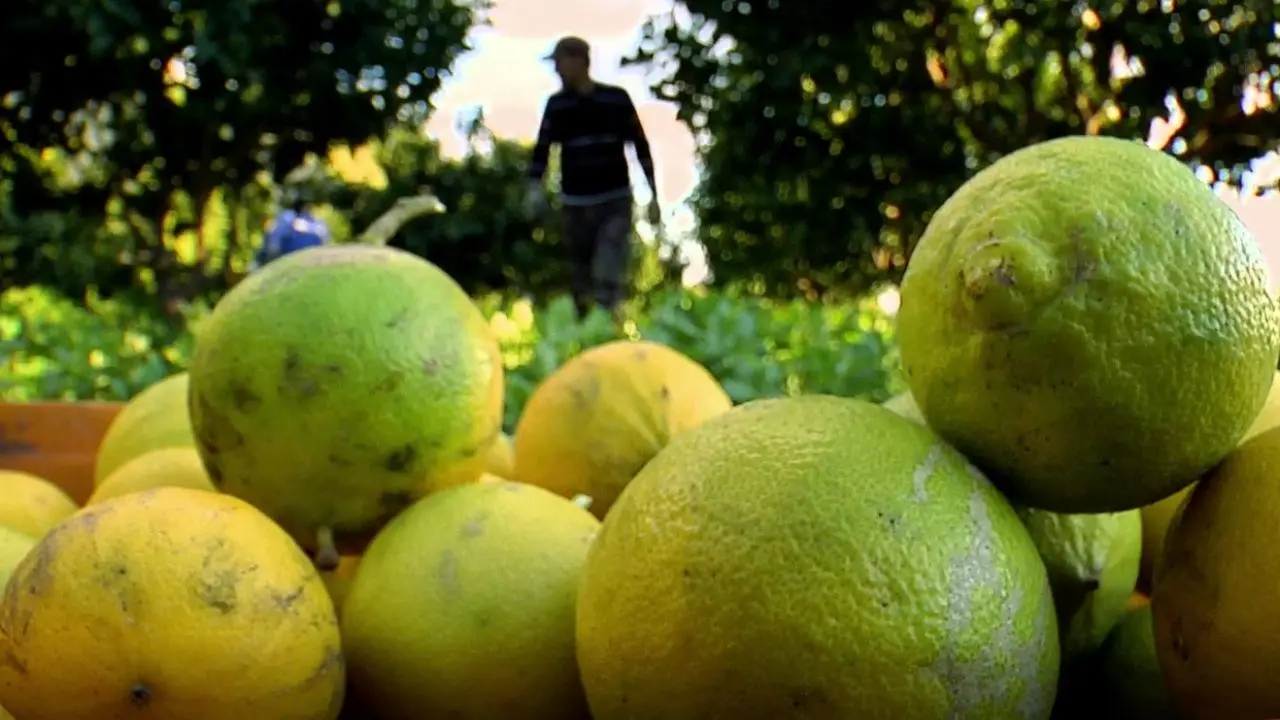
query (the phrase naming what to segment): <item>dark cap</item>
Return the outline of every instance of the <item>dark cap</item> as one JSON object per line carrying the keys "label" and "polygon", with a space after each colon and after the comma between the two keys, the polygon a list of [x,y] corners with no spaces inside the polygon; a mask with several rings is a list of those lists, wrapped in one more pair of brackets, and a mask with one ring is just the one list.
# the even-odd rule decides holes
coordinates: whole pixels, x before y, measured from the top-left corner
{"label": "dark cap", "polygon": [[549,60],[553,60],[560,57],[573,57],[588,58],[590,54],[590,46],[584,39],[574,36],[566,36],[557,41],[552,51],[544,59]]}

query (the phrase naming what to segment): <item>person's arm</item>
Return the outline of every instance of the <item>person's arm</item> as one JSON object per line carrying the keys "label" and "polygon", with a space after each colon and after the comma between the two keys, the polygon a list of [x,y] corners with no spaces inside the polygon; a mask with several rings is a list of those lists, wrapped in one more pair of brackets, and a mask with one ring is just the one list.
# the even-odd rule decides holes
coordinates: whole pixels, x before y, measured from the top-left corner
{"label": "person's arm", "polygon": [[530,182],[540,184],[546,172],[549,159],[551,146],[555,141],[557,136],[555,124],[555,116],[552,106],[552,99],[548,99],[543,109],[536,141],[532,152],[528,175]]}
{"label": "person's arm", "polygon": [[624,90],[624,95],[626,99],[627,124],[626,130],[626,138],[633,146],[646,179],[655,198],[657,197],[656,176],[651,152],[651,148],[639,117],[638,112],[629,94]]}

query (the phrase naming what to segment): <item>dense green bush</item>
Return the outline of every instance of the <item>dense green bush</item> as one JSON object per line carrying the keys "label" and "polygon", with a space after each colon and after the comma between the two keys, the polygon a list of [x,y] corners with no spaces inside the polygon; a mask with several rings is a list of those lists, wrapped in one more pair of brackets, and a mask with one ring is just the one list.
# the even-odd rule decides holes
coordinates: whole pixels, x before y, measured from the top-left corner
{"label": "dense green bush", "polygon": [[[725,293],[686,290],[656,292],[633,303],[622,329],[601,313],[578,323],[568,298],[561,297],[538,309],[525,302],[482,297],[479,301],[502,343],[507,372],[507,424],[509,429],[537,383],[580,350],[620,337],[642,338],[668,344],[707,366],[735,401],[802,392],[821,392],[880,400],[899,389],[890,322],[874,302],[834,306],[795,302],[775,302]],[[162,377],[184,368],[193,343],[189,328],[198,323],[203,310],[189,310],[185,324],[163,320],[115,301],[92,300],[84,306],[40,289],[11,290],[0,297],[0,359],[0,401],[44,400],[127,399]]]}

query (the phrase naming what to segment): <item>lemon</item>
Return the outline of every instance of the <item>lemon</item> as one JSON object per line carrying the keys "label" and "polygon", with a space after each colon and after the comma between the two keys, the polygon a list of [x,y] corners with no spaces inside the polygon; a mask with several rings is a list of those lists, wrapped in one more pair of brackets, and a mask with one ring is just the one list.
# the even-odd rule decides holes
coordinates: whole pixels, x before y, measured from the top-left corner
{"label": "lemon", "polygon": [[381,246],[335,245],[304,250],[271,263],[226,293],[200,327],[190,367],[190,411],[199,450],[215,487],[260,507],[315,555],[318,567],[332,570],[340,560],[339,552],[356,553],[391,517],[431,490],[477,481],[485,466],[487,453],[502,427],[503,371],[497,342],[485,318],[461,287],[436,266],[410,253]]}
{"label": "lemon", "polygon": [[1097,650],[1124,614],[1138,576],[1142,540],[1140,512],[1136,510],[1114,513],[1080,515],[1054,513],[1027,508],[1017,509],[1046,566],[1058,616],[1064,662],[1071,663]]}
{"label": "lemon", "polygon": [[37,539],[8,527],[0,526],[0,595],[2,595],[10,577],[19,564],[36,545]]}
{"label": "lemon", "polygon": [[594,720],[739,720],[743,718],[955,718],[1029,720],[1049,717],[1060,663],[1058,637],[1047,575],[1033,543],[1010,504],[966,460],[929,430],[870,403],[826,395],[747,402],[676,438],[647,464],[620,496],[588,553],[577,608],[578,661]]}
{"label": "lemon", "polygon": [[485,472],[493,476],[509,479],[514,477],[514,447],[511,437],[504,432],[499,434],[497,438],[490,448],[486,458]]}
{"label": "lemon", "polygon": [[1179,507],[1194,488],[1193,484],[1169,496],[1144,507],[1140,510],[1142,523],[1143,546],[1138,588],[1144,591],[1150,591],[1156,565],[1161,555],[1168,528]]}
{"label": "lemon", "polygon": [[1112,631],[1101,650],[1099,668],[1102,679],[1102,694],[1112,717],[1134,720],[1166,720],[1177,716],[1167,692],[1156,655],[1151,604],[1147,602],[1127,611]]}
{"label": "lemon", "polygon": [[897,333],[907,383],[929,425],[988,473],[1012,500],[1024,505],[1064,513],[1111,512],[1138,508],[1174,493],[1220,461],[1238,443],[1262,407],[1280,355],[1280,312],[1258,244],[1235,213],[1182,163],[1139,142],[1094,136],[1053,139],[1009,154],[968,180],[935,214],[914,251],[902,284]]}
{"label": "lemon", "polygon": [[169,376],[149,386],[131,399],[110,424],[98,448],[95,469],[95,487],[116,469],[132,459],[149,451],[169,447],[191,447],[195,444],[187,409],[187,396],[190,378],[185,371]]}
{"label": "lemon", "polygon": [[0,705],[18,717],[33,720],[77,720],[145,717],[208,720],[285,718],[332,720],[342,702],[345,676],[338,624],[332,604],[312,564],[291,539],[258,510],[231,496],[186,488],[164,487],[123,496],[81,510],[44,536],[13,573],[0,608]]}
{"label": "lemon", "polygon": [[360,556],[356,555],[343,555],[336,569],[320,572],[320,576],[330,596],[336,611],[340,614],[352,581],[359,566]]}
{"label": "lemon", "polygon": [[91,505],[123,495],[164,486],[175,486],[210,491],[215,490],[206,472],[198,452],[193,447],[181,446],[151,451],[134,458],[113,471],[95,490],[85,505]]}
{"label": "lemon", "polygon": [[1280,693],[1272,669],[1280,665],[1280,645],[1275,642],[1280,625],[1274,610],[1280,603],[1280,556],[1274,552],[1280,536],[1280,428],[1271,429],[1246,442],[1196,485],[1171,521],[1160,561],[1156,566],[1152,597],[1157,655],[1173,702],[1187,718],[1280,718]]}
{"label": "lemon", "polygon": [[80,508],[65,492],[56,485],[44,479],[26,472],[10,470],[0,470],[0,526],[6,526],[38,539],[60,522]]}
{"label": "lemon", "polygon": [[733,406],[730,397],[706,368],[674,349],[654,342],[620,340],[591,348],[571,359],[540,383],[523,408],[514,434],[515,480],[544,487],[569,498],[584,494],[592,498],[591,512],[602,518],[635,474],[673,438]]}
{"label": "lemon", "polygon": [[[1143,589],[1149,589],[1156,559],[1160,556],[1168,526],[1178,507],[1193,488],[1192,484],[1166,498],[1157,501],[1142,508],[1143,536],[1143,553],[1139,587]],[[1280,381],[1274,380],[1262,409],[1243,438],[1242,443],[1280,424]],[[1280,371],[1275,376],[1280,380]]]}
{"label": "lemon", "polygon": [[385,720],[415,720],[419,718],[455,718],[459,720],[572,720],[587,717],[574,654],[574,601],[588,546],[600,525],[583,507],[541,488],[512,482],[467,485],[429,495],[396,518],[371,543],[349,588],[342,616],[343,642],[354,687],[364,704]]}

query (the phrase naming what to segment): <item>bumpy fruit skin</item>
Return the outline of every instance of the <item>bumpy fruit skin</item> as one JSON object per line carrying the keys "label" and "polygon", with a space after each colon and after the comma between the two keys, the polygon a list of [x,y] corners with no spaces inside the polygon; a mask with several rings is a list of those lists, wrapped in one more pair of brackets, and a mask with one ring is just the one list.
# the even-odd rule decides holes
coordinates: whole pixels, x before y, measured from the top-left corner
{"label": "bumpy fruit skin", "polygon": [[190,367],[190,412],[200,452],[215,487],[259,506],[308,549],[326,549],[317,536],[321,528],[332,528],[343,551],[358,552],[387,520],[430,490],[476,481],[483,470],[488,449],[500,431],[503,396],[503,372],[498,344],[480,311],[457,284],[437,267],[411,254],[385,247],[340,245],[301,251],[272,262],[227,293],[197,330],[197,345]]}
{"label": "bumpy fruit skin", "polygon": [[1280,605],[1280,553],[1276,553],[1280,532],[1280,428],[1273,428],[1244,443],[1197,484],[1170,521],[1160,562],[1156,563],[1152,600],[1156,652],[1171,697],[1181,716],[1195,720],[1216,720],[1220,718],[1280,718],[1280,684],[1276,683],[1274,668],[1280,667],[1280,618],[1274,610]]}
{"label": "bumpy fruit skin", "polygon": [[595,720],[741,720],[745,718],[969,718],[973,720],[1042,720],[1050,715],[1058,674],[1058,634],[1046,571],[1029,536],[1009,503],[966,460],[926,428],[862,401],[820,395],[747,402],[676,438],[641,471],[617,500],[589,551],[577,601],[578,664]]}
{"label": "bumpy fruit skin", "polygon": [[1112,512],[1137,508],[1169,495],[1196,479],[1233,449],[1259,412],[1271,383],[1280,346],[1280,312],[1260,250],[1241,220],[1180,162],[1139,143],[1102,137],[1071,137],[1041,143],[1007,155],[965,183],[936,213],[913,253],[902,284],[898,328],[902,362],[910,389],[929,425],[974,461],[1013,501],[1029,506],[1062,513]]}
{"label": "bumpy fruit skin", "polygon": [[282,530],[251,505],[227,495],[186,488],[165,487],[124,496],[83,509],[48,533],[17,567],[0,602],[0,705],[25,720],[122,720],[141,717],[189,720],[240,720],[276,718],[335,720],[344,699],[345,675],[338,621],[330,598],[309,559]]}

